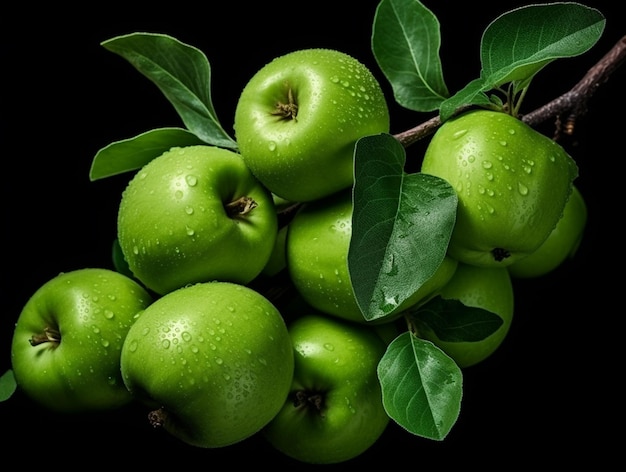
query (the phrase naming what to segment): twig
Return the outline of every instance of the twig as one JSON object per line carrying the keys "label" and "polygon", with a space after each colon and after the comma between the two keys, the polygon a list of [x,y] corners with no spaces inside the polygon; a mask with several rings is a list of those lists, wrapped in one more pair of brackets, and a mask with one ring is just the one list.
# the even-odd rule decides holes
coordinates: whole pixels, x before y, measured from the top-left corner
{"label": "twig", "polygon": [[[557,118],[566,113],[567,117],[564,131],[570,135],[573,131],[575,120],[586,112],[588,101],[599,87],[608,80],[610,76],[626,59],[626,36],[623,36],[585,75],[571,90],[533,111],[520,118],[533,127],[551,118]],[[394,135],[405,148],[434,133],[441,124],[440,117],[436,116],[412,128]]]}

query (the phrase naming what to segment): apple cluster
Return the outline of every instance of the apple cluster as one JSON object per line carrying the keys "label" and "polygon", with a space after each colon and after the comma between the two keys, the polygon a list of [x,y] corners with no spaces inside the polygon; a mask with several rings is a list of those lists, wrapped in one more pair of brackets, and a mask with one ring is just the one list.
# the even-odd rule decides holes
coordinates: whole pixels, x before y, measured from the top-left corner
{"label": "apple cluster", "polygon": [[[211,145],[174,146],[142,167],[130,179],[120,198],[113,260],[116,270],[89,268],[61,274],[42,286],[30,299],[17,319],[12,348],[13,372],[19,389],[36,401],[57,412],[79,412],[115,409],[134,401],[146,406],[149,422],[193,446],[211,448],[228,446],[261,432],[274,447],[297,460],[314,463],[335,463],[357,456],[375,442],[389,423],[375,371],[389,339],[388,330],[374,329],[322,308],[331,294],[319,290],[314,306],[305,290],[295,301],[281,305],[259,289],[259,283],[285,273],[289,259],[294,280],[307,285],[305,270],[296,267],[308,256],[308,242],[295,234],[287,252],[289,223],[280,218],[283,210],[339,196],[344,202],[352,183],[353,144],[362,136],[389,131],[389,114],[382,89],[369,70],[353,57],[331,49],[300,50],[274,60],[254,76],[241,94],[234,123],[240,152]],[[331,266],[341,266],[342,249],[329,247]],[[351,295],[349,281],[345,278],[338,304]],[[316,224],[303,223],[305,230],[315,233]],[[330,269],[320,264],[316,278]]]}
{"label": "apple cluster", "polygon": [[360,455],[378,440],[390,421],[377,369],[389,345],[401,331],[404,316],[438,297],[496,313],[503,322],[491,335],[477,341],[453,342],[418,324],[411,333],[433,343],[462,367],[473,366],[490,356],[504,340],[513,318],[513,277],[538,277],[552,271],[576,252],[586,221],[586,204],[573,182],[578,173],[575,163],[560,146],[507,113],[482,109],[466,112],[445,122],[435,133],[424,156],[421,172],[444,179],[455,191],[459,205],[447,252],[434,274],[381,322],[367,323],[355,295],[347,262],[352,232],[355,143],[363,137],[389,133],[390,117],[383,90],[369,69],[353,57],[332,49],[299,50],[276,58],[257,72],[243,89],[235,110],[236,149],[206,144],[173,146],[135,172],[120,198],[114,254],[115,270],[88,268],[61,274],[42,286],[26,304],[17,321],[12,346],[12,364],[17,386],[36,401],[61,413],[114,409],[135,401],[145,406],[150,422],[190,445],[206,448],[224,447],[261,433],[272,446],[294,459],[310,463],[339,463]]}

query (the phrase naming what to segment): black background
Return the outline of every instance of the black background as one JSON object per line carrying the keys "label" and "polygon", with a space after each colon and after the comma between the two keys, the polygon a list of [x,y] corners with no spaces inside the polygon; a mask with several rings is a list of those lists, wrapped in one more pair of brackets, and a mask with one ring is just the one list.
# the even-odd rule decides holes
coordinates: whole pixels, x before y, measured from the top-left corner
{"label": "black background", "polygon": [[[275,56],[307,47],[330,47],[354,55],[374,71],[388,94],[394,133],[429,119],[431,115],[405,111],[393,102],[390,88],[376,65],[370,47],[371,28],[377,1],[343,3],[321,0],[315,2],[203,2],[194,7],[173,1],[162,7],[103,2],[27,9],[17,6],[2,15],[2,155],[3,228],[5,259],[1,298],[9,303],[0,317],[0,373],[10,368],[10,343],[13,326],[25,301],[40,285],[60,272],[91,266],[112,268],[110,254],[119,197],[129,175],[90,183],[88,173],[94,153],[110,143],[161,126],[183,126],[173,108],[156,87],[120,57],[100,47],[100,42],[118,35],[142,31],[169,34],[204,51],[212,65],[212,96],[219,119],[229,132],[239,92],[254,73]],[[376,463],[390,470],[552,469],[605,468],[620,462],[619,450],[623,399],[620,390],[623,354],[617,322],[622,316],[618,287],[623,239],[616,225],[623,210],[623,147],[625,70],[623,66],[591,99],[587,116],[579,120],[575,139],[565,144],[581,169],[577,184],[588,204],[589,224],[578,256],[547,277],[516,284],[516,313],[509,336],[495,356],[464,372],[464,395],[460,418],[444,442],[416,438],[392,422],[381,440],[359,458],[325,469],[360,470]],[[207,450],[190,447],[147,426],[141,410],[132,406],[115,413],[74,417],[44,412],[19,394],[0,406],[4,470],[148,470],[161,470],[167,464],[177,470],[245,470],[264,467],[307,471],[318,468],[287,459],[257,437],[223,449]],[[429,2],[424,2],[441,21],[443,71],[449,90],[454,92],[479,75],[479,39],[486,25],[503,12],[530,2]],[[599,44],[583,56],[554,62],[536,76],[522,111],[529,111],[570,89],[626,32],[619,2],[589,0],[584,4],[601,9],[608,21]],[[424,146],[420,142],[408,150],[408,159],[418,162]]]}

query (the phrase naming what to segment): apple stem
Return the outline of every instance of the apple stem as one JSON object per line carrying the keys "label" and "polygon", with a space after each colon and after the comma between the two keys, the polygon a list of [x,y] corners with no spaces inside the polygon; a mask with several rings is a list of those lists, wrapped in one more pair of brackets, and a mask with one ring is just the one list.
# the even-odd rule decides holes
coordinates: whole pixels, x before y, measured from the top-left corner
{"label": "apple stem", "polygon": [[320,392],[310,393],[304,390],[300,390],[295,393],[295,396],[293,404],[295,408],[312,408],[323,417],[324,415],[323,411],[324,403],[324,397]]}
{"label": "apple stem", "polygon": [[43,343],[50,342],[56,343],[60,343],[61,339],[61,333],[56,329],[48,326],[44,328],[44,332],[36,335],[33,335],[29,341],[32,346],[36,346]]}
{"label": "apple stem", "polygon": [[251,197],[243,196],[235,200],[226,204],[225,207],[227,213],[230,218],[233,218],[246,215],[259,205]]}
{"label": "apple stem", "polygon": [[293,97],[293,93],[292,89],[288,85],[288,103],[278,102],[275,109],[272,113],[272,115],[280,116],[286,119],[291,119],[297,121],[298,106],[295,102]]}

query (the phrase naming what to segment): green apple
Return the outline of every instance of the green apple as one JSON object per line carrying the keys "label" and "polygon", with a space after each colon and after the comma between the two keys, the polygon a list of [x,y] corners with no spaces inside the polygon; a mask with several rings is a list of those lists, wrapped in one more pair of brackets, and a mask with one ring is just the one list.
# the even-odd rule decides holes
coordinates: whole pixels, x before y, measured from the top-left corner
{"label": "green apple", "polygon": [[558,267],[566,260],[573,257],[577,251],[582,239],[587,220],[587,209],[586,204],[578,188],[574,186],[571,196],[565,206],[563,214],[556,226],[541,246],[529,255],[508,266],[509,272],[514,278],[532,278],[541,276],[551,272]]}
{"label": "green apple", "polygon": [[467,367],[477,364],[492,355],[502,343],[509,331],[513,317],[514,309],[514,293],[511,278],[506,267],[481,267],[467,264],[459,263],[455,273],[445,286],[440,289],[439,294],[442,298],[459,300],[466,306],[481,308],[496,314],[504,321],[494,333],[480,341],[472,342],[458,342],[442,341],[431,331],[419,333],[420,337],[430,340],[454,360],[461,367]]}
{"label": "green apple", "polygon": [[292,346],[287,327],[279,311],[267,298],[249,287],[228,282],[216,281],[189,285],[168,293],[157,300],[145,310],[129,331],[121,352],[121,373],[127,388],[139,401],[152,409],[148,416],[152,425],[160,427],[185,443],[204,448],[218,448],[239,442],[256,433],[278,413],[288,395],[293,376],[294,363]]}
{"label": "green apple", "polygon": [[250,169],[269,190],[286,200],[299,202],[315,200],[351,186],[353,182],[353,155],[355,142],[362,137],[390,131],[389,111],[381,86],[369,69],[354,57],[336,50],[315,48],[295,51],[276,58],[264,66],[251,78],[242,91],[235,110],[234,125],[239,150]]}
{"label": "green apple", "polygon": [[120,372],[120,359],[122,346],[128,331],[139,313],[152,302],[151,295],[138,283],[125,275],[103,268],[87,268],[61,273],[43,284],[32,294],[20,313],[15,326],[11,348],[12,367],[18,387],[29,397],[49,409],[61,412],[80,412],[115,409],[129,403],[132,399],[123,382]]}
{"label": "green apple", "polygon": [[421,167],[422,172],[444,178],[455,188],[458,195],[457,221],[449,245],[449,254],[461,262],[489,267],[507,266],[533,252],[545,241],[561,216],[578,172],[577,165],[561,146],[515,117],[505,113],[481,109],[467,112],[444,123],[436,132],[427,147]]}
{"label": "green apple", "polygon": [[260,273],[270,258],[277,233],[277,216],[272,196],[252,174],[237,153],[216,147],[199,145],[180,148],[173,148],[151,161],[135,174],[123,193],[119,207],[117,224],[119,245],[133,275],[150,289],[161,295],[188,284],[214,280],[220,280],[246,284]]}
{"label": "green apple", "polygon": [[[310,305],[320,311],[352,321],[366,322],[358,305],[350,279],[347,260],[352,230],[352,199],[351,188],[319,200],[305,203],[294,216],[288,227],[286,246],[287,268],[292,281],[297,290]],[[456,269],[457,261],[449,257],[445,257],[435,274],[391,314],[385,320],[390,321],[394,313],[399,314],[405,309],[426,300],[448,281]]]}
{"label": "green apple", "polygon": [[273,446],[286,455],[306,463],[327,464],[342,462],[360,455],[379,439],[390,420],[383,406],[381,389],[376,370],[377,366],[385,351],[386,345],[372,328],[314,312],[298,317],[289,326],[295,360],[293,383],[287,400],[278,414],[263,430],[263,434]]}

